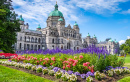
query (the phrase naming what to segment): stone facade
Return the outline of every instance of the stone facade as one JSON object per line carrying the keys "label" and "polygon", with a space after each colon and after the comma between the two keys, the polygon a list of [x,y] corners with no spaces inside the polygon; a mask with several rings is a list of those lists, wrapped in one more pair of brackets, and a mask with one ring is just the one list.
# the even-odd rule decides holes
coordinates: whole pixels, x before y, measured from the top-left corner
{"label": "stone facade", "polygon": [[46,21],[47,25],[46,27],[41,29],[40,25],[38,26],[36,30],[30,30],[29,27],[28,23],[26,24],[24,24],[24,20],[21,15],[20,17],[20,21],[19,21],[21,25],[20,24],[21,31],[17,33],[17,42],[15,44],[15,50],[30,50],[47,49],[54,49],[58,48],[63,49],[69,49],[76,50],[80,49],[85,48],[90,45],[93,44],[94,44],[98,47],[107,47],[108,51],[109,49],[113,50],[111,51],[112,55],[114,53],[114,49],[119,48],[119,44],[118,42],[110,41],[108,40],[104,43],[100,42],[99,44],[95,35],[94,36],[92,39],[88,33],[88,36],[82,40],[80,30],[78,24],[75,22],[74,26],[73,24],[73,29],[70,25],[70,23],[66,28],[65,25],[65,20],[62,13],[59,10],[58,12],[58,7],[57,3],[55,6],[55,10],[51,12]]}

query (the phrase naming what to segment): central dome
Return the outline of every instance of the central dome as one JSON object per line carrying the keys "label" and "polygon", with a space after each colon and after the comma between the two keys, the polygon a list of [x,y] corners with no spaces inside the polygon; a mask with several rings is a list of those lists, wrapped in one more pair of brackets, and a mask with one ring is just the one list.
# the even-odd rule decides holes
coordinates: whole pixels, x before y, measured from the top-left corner
{"label": "central dome", "polygon": [[49,17],[52,16],[59,16],[63,17],[63,14],[58,10],[58,6],[56,2],[55,9],[55,10],[50,13],[49,16]]}

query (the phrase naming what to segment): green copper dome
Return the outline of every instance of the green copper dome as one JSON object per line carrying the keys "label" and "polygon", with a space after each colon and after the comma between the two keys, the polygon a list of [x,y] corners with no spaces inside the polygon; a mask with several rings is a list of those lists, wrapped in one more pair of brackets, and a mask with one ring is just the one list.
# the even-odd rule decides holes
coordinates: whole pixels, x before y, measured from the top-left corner
{"label": "green copper dome", "polygon": [[76,20],[74,25],[77,26],[79,25],[77,23]]}
{"label": "green copper dome", "polygon": [[63,19],[61,18],[59,19],[57,20],[59,21],[63,21]]}
{"label": "green copper dome", "polygon": [[111,39],[108,41],[113,42],[113,40]]}
{"label": "green copper dome", "polygon": [[116,40],[115,38],[115,43],[118,43]]}
{"label": "green copper dome", "polygon": [[59,16],[63,17],[63,14],[59,11],[58,10],[58,6],[56,2],[55,9],[55,10],[50,13],[49,16]]}
{"label": "green copper dome", "polygon": [[22,17],[22,16],[21,14],[19,20],[21,21],[25,21],[24,20]]}
{"label": "green copper dome", "polygon": [[95,34],[94,37],[95,38],[96,38]]}
{"label": "green copper dome", "polygon": [[41,28],[40,23],[37,28]]}
{"label": "green copper dome", "polygon": [[89,32],[87,36],[90,36]]}

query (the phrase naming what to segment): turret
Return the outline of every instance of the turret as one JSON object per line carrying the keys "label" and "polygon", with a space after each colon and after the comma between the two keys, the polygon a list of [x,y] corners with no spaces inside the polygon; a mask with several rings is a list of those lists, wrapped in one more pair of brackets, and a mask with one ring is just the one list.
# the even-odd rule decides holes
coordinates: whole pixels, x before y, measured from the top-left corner
{"label": "turret", "polygon": [[87,38],[90,38],[90,34],[88,32]]}
{"label": "turret", "polygon": [[79,33],[79,27],[76,21],[73,27],[74,30],[76,30],[76,33]]}
{"label": "turret", "polygon": [[29,24],[27,23],[26,22],[25,29],[29,29]]}
{"label": "turret", "polygon": [[20,15],[19,22],[22,26],[24,23],[24,18],[23,20],[22,15]]}
{"label": "turret", "polygon": [[60,17],[58,20],[57,26],[58,28],[61,27],[59,28],[65,27],[65,24],[62,18]]}
{"label": "turret", "polygon": [[41,28],[40,23],[37,28],[37,30],[41,30]]}

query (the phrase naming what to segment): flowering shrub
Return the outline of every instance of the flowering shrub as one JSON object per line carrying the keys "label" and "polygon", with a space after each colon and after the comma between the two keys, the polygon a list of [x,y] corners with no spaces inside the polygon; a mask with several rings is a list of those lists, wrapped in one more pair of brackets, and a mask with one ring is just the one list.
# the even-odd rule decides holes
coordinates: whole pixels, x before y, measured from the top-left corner
{"label": "flowering shrub", "polygon": [[63,73],[61,77],[63,81],[68,81],[69,80],[69,76],[70,76],[66,71],[64,75]]}
{"label": "flowering shrub", "polygon": [[112,69],[107,71],[108,75],[108,76],[112,77],[114,74],[114,70]]}
{"label": "flowering shrub", "polygon": [[54,72],[55,74],[54,70],[49,70],[48,73],[49,75],[54,76]]}
{"label": "flowering shrub", "polygon": [[41,68],[40,66],[36,68],[36,72],[39,73],[43,72],[42,71],[42,66]]}
{"label": "flowering shrub", "polygon": [[96,79],[99,80],[101,80],[101,73],[98,71],[97,70],[94,74]]}
{"label": "flowering shrub", "polygon": [[[10,60],[14,61],[19,62],[21,61],[25,63],[29,63],[35,65],[41,65],[45,67],[57,67],[61,69],[68,70],[66,71],[70,70],[74,72],[78,72],[82,74],[85,73],[85,75],[88,71],[92,71],[90,72],[94,73],[94,71],[100,71],[104,70],[107,66],[112,66],[117,67],[118,65],[121,66],[117,63],[119,63],[118,59],[116,55],[106,55],[98,54],[100,55],[94,54],[84,54],[86,53],[75,54],[74,56],[60,53],[61,54],[48,55],[50,54],[46,55],[37,55],[33,54],[27,55],[29,54],[25,55],[16,57],[14,57]],[[59,70],[57,70],[57,69],[53,71],[55,72]]]}
{"label": "flowering shrub", "polygon": [[115,69],[115,73],[118,75],[122,73],[123,71],[123,69],[117,69],[119,68]]}
{"label": "flowering shrub", "polygon": [[44,75],[47,74],[48,74],[48,69],[44,69],[42,70]]}
{"label": "flowering shrub", "polygon": [[73,74],[69,76],[69,82],[76,82],[77,78],[76,75]]}
{"label": "flowering shrub", "polygon": [[62,74],[62,73],[59,69],[55,74],[56,78],[61,78]]}
{"label": "flowering shrub", "polygon": [[[0,61],[0,64],[5,64],[11,66],[15,66],[19,68],[20,67],[24,67],[22,68],[28,69],[30,70],[31,68],[34,72],[36,70],[37,73],[41,73],[43,70],[43,74],[47,74],[48,72],[48,74],[53,76],[54,75],[58,78],[60,78],[61,77],[63,81],[76,82],[77,80],[77,76],[79,75],[84,79],[85,77],[87,82],[91,82],[92,80],[91,76],[94,76],[95,74],[95,78],[99,80],[100,80],[105,77],[106,77],[104,73],[100,73],[99,71],[96,71],[94,74],[90,71],[85,74],[86,73],[82,74],[78,73],[80,72],[74,72],[70,70],[68,71],[62,69],[58,67],[55,67],[51,66],[47,68],[48,67],[44,67],[41,65],[33,65],[29,63],[17,62],[15,62],[10,60],[8,61]],[[106,69],[108,69],[106,73],[109,73],[109,70],[119,75],[120,74],[126,73],[130,73],[130,69],[129,69],[125,67],[119,67],[113,68],[112,66],[108,66],[110,67]],[[110,75],[111,76],[112,76],[111,72]],[[53,70],[48,70],[51,69]]]}
{"label": "flowering shrub", "polygon": [[3,58],[1,59],[6,58],[11,58],[15,56],[19,56],[17,54],[5,53],[0,53],[0,59]]}
{"label": "flowering shrub", "polygon": [[32,70],[35,71],[36,71],[36,66],[32,66]]}
{"label": "flowering shrub", "polygon": [[90,76],[89,75],[86,79],[86,82],[92,82],[93,80],[94,79]]}

